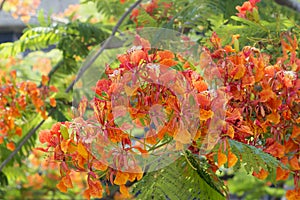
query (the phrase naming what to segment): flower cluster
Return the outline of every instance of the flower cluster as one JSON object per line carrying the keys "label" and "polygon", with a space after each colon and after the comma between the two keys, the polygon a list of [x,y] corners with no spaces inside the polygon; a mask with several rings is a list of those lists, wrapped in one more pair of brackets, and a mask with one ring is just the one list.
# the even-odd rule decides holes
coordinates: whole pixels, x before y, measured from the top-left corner
{"label": "flower cluster", "polygon": [[23,1],[17,0],[8,0],[8,1],[4,3],[4,10],[10,11],[11,12],[13,17],[16,18],[20,17],[22,21],[26,22],[26,23],[30,20],[31,16],[35,14],[36,10],[40,4],[40,0],[21,0]]}
{"label": "flower cluster", "polygon": [[[215,63],[219,71],[222,76],[223,84],[226,88],[226,93],[230,97],[227,104],[226,125],[223,130],[224,138],[220,141],[223,141],[225,149],[230,148],[226,141],[226,137],[248,144],[255,146],[272,155],[282,162],[284,165],[289,166],[289,170],[278,167],[276,180],[286,180],[290,174],[294,174],[295,184],[295,188],[294,193],[297,193],[300,166],[299,163],[299,154],[300,130],[299,126],[300,120],[299,104],[300,100],[300,81],[299,77],[300,67],[300,60],[297,56],[297,41],[295,36],[291,36],[288,32],[281,35],[281,44],[283,53],[282,57],[277,58],[277,62],[273,64],[270,63],[270,55],[262,53],[257,49],[246,45],[241,52],[235,52],[232,47],[223,48],[217,35],[213,35],[212,42],[216,50],[202,53],[200,63],[208,63],[208,60]],[[229,166],[232,159],[236,162],[236,158],[229,153],[227,158],[220,147],[218,154],[218,166],[224,165],[227,161]],[[252,174],[264,180],[269,173],[262,169],[259,173]]]}
{"label": "flower cluster", "polygon": [[[115,184],[120,186],[120,191],[123,197],[130,197],[125,184],[143,178],[143,169],[139,158],[146,158],[154,152],[159,152],[160,141],[167,140],[163,148],[169,144],[176,150],[181,151],[185,146],[189,146],[197,140],[205,141],[206,136],[211,133],[209,129],[209,124],[214,124],[218,129],[221,120],[217,110],[221,110],[223,100],[221,91],[209,91],[209,84],[194,69],[194,65],[184,58],[182,54],[166,50],[151,49],[150,42],[136,35],[133,47],[125,53],[118,56],[118,67],[106,66],[106,73],[107,77],[98,81],[95,88],[95,98],[90,102],[84,98],[80,102],[75,116],[72,122],[57,123],[49,130],[42,131],[39,136],[40,142],[48,144],[44,152],[54,148],[54,159],[60,162],[61,181],[56,186],[64,192],[73,187],[69,174],[71,170],[76,171],[87,172],[88,189],[83,193],[85,197],[102,197],[102,184]],[[93,114],[87,117],[88,110],[92,110]],[[195,152],[202,148],[194,147]],[[100,177],[104,177],[103,181],[99,181]]]}
{"label": "flower cluster", "polygon": [[130,19],[135,22],[135,23],[138,27],[142,27],[145,24],[149,23],[149,21],[145,20],[146,21],[138,20],[138,17],[141,12],[145,12],[154,20],[158,22],[158,23],[164,19],[171,19],[172,17],[170,13],[169,12],[171,8],[173,3],[171,2],[166,2],[158,0],[152,0],[148,2],[141,4],[141,7],[139,8],[134,9],[131,14]]}
{"label": "flower cluster", "polygon": [[49,103],[52,107],[56,107],[56,102],[54,98],[50,96],[57,90],[54,86],[47,87],[48,77],[42,75],[42,85],[43,86],[39,87],[34,83],[30,81],[26,81],[18,82],[16,79],[16,71],[12,71],[7,75],[5,71],[1,75],[2,79],[0,81],[0,110],[1,108],[0,117],[0,144],[5,143],[7,148],[12,151],[15,147],[15,144],[12,139],[16,136],[22,137],[22,130],[21,126],[25,123],[23,120],[24,112],[35,112],[40,113],[45,120],[47,118],[46,105],[45,101],[49,101]]}

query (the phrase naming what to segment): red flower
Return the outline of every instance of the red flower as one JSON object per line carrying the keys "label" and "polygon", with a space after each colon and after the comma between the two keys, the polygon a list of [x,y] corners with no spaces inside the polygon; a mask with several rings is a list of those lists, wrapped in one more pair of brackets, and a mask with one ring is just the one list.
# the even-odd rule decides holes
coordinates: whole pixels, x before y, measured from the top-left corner
{"label": "red flower", "polygon": [[137,18],[139,14],[139,10],[136,8],[134,9],[133,10],[130,16],[131,21],[132,19],[137,25],[138,21]]}
{"label": "red flower", "polygon": [[242,6],[236,6],[236,9],[240,12],[237,15],[242,18],[246,18],[246,14],[248,12],[246,11],[251,12],[254,10],[252,9],[256,7],[256,3],[260,2],[260,0],[250,0],[245,2],[244,2]]}

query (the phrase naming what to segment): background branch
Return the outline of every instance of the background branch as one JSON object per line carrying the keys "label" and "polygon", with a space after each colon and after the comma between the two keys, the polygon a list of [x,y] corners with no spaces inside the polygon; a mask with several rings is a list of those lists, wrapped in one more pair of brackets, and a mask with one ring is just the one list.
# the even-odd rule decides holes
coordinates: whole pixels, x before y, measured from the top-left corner
{"label": "background branch", "polygon": [[280,5],[288,7],[298,12],[300,12],[300,2],[299,2],[295,0],[275,0],[276,3]]}
{"label": "background branch", "polygon": [[4,4],[5,4],[6,0],[3,0],[0,5],[0,12],[3,8]]}
{"label": "background branch", "polygon": [[139,0],[131,6],[122,16],[113,29],[111,34],[109,38],[106,40],[102,46],[88,62],[80,69],[76,78],[69,86],[66,90],[66,92],[68,92],[72,89],[75,84],[81,77],[84,73],[95,61],[102,53],[110,43],[113,38],[117,32],[120,26],[127,16],[131,13],[133,9],[139,5],[142,1],[143,0]]}

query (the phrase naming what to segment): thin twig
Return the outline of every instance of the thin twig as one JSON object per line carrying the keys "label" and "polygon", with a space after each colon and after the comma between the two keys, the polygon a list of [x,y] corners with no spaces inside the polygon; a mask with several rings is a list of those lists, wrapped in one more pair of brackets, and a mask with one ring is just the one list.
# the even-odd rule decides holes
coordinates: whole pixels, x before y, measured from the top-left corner
{"label": "thin twig", "polygon": [[[114,27],[110,36],[104,43],[101,48],[92,58],[89,62],[80,69],[76,79],[69,85],[65,91],[65,93],[66,93],[70,92],[73,87],[78,80],[84,73],[93,63],[101,53],[105,50],[107,46],[110,42],[125,19],[131,12],[134,8],[138,6],[142,1],[143,0],[139,0],[131,6],[122,16],[115,26]],[[20,143],[12,153],[1,163],[0,168],[0,172],[5,167],[18,152],[33,134],[44,124],[45,120],[42,120],[41,122],[28,133],[26,135]],[[50,116],[54,112],[56,108],[53,108],[49,111],[48,116]]]}

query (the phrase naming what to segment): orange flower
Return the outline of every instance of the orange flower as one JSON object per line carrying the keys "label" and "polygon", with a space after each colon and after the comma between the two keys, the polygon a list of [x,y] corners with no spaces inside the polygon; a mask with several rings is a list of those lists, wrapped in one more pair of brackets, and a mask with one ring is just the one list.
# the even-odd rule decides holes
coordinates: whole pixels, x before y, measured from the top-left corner
{"label": "orange flower", "polygon": [[210,105],[210,101],[208,97],[202,94],[197,94],[197,100],[198,104],[202,107],[205,107]]}
{"label": "orange flower", "polygon": [[295,155],[292,157],[293,158],[289,160],[289,163],[292,169],[296,171],[299,170],[300,170],[300,163],[299,165],[300,161],[298,157],[297,159],[297,155]]}
{"label": "orange flower", "polygon": [[184,69],[186,69],[190,68],[190,63],[187,61],[186,61],[183,66]]}
{"label": "orange flower", "polygon": [[137,24],[138,23],[137,18],[139,14],[139,10],[136,8],[134,9],[133,10],[130,16],[131,21],[132,20]]}
{"label": "orange flower", "polygon": [[255,82],[260,82],[263,78],[265,74],[263,69],[263,65],[262,67],[258,66],[259,67],[255,66],[255,74],[254,79],[255,77]]}
{"label": "orange flower", "polygon": [[236,6],[236,9],[240,12],[237,15],[242,18],[246,18],[246,13],[248,12],[252,12],[255,7],[256,7],[256,3],[260,1],[261,0],[250,0],[245,2],[244,2],[242,6]]}
{"label": "orange flower", "polygon": [[67,153],[68,151],[69,145],[71,141],[70,139],[66,140],[61,141],[60,145],[61,149],[64,153]]}
{"label": "orange flower", "polygon": [[73,186],[72,181],[69,175],[68,174],[62,178],[61,183],[62,181],[64,185],[68,188],[73,188]]}
{"label": "orange flower", "polygon": [[279,98],[273,99],[275,98],[272,98],[268,100],[267,103],[267,104],[271,109],[276,110],[277,110],[282,103],[282,102]]}
{"label": "orange flower", "polygon": [[50,100],[50,104],[52,107],[56,107],[56,102],[55,98],[52,98],[51,96]]}
{"label": "orange flower", "polygon": [[295,139],[289,138],[290,139],[284,142],[285,149],[285,153],[288,154],[288,153],[296,151],[299,147],[299,143],[298,145],[296,141],[293,140]]}
{"label": "orange flower", "polygon": [[250,74],[245,74],[242,79],[243,85],[245,86],[249,85],[253,85],[255,82],[255,77],[253,76],[248,75]]}
{"label": "orange flower", "polygon": [[224,48],[224,50],[228,53],[235,52],[235,48],[234,50],[231,45],[226,45]]}
{"label": "orange flower", "polygon": [[118,60],[122,63],[125,63],[130,61],[130,58],[128,54],[122,54],[117,56]]}
{"label": "orange flower", "polygon": [[129,174],[125,172],[118,171],[115,178],[114,183],[114,184],[119,185],[125,185],[129,178]]}
{"label": "orange flower", "polygon": [[288,170],[282,169],[281,167],[277,167],[276,176],[276,181],[285,180],[287,180],[289,176],[290,171]]}
{"label": "orange flower", "polygon": [[238,160],[237,156],[230,151],[228,153],[228,166],[229,168],[234,166]]}
{"label": "orange flower", "polygon": [[275,75],[276,71],[277,71],[275,66],[270,65],[270,66],[265,67],[264,71],[266,76],[273,77]]}
{"label": "orange flower", "polygon": [[210,40],[212,44],[213,44],[216,49],[220,49],[222,47],[221,40],[218,36],[216,32],[213,32],[211,37]]}
{"label": "orange flower", "polygon": [[86,160],[88,159],[84,159],[80,154],[78,154],[75,160],[77,160],[78,167],[82,168],[80,169],[85,169]]}
{"label": "orange flower", "polygon": [[201,80],[199,81],[195,81],[194,83],[194,87],[199,91],[197,92],[202,92],[207,90],[208,88],[208,87],[207,83]]}
{"label": "orange flower", "polygon": [[87,152],[86,147],[81,143],[83,142],[79,142],[78,145],[77,149],[78,147],[78,151],[79,155],[80,155],[85,159],[89,158],[88,157],[88,150]]}
{"label": "orange flower", "polygon": [[260,92],[260,100],[261,102],[265,102],[271,99],[271,98],[276,99],[276,94],[269,88],[270,89],[266,89]]}
{"label": "orange flower", "polygon": [[55,186],[60,190],[58,191],[60,191],[64,193],[68,192],[67,191],[67,188],[62,180]]}
{"label": "orange flower", "polygon": [[142,5],[147,13],[152,14],[153,11],[157,8],[158,8],[158,0],[152,0],[152,1],[146,4]]}
{"label": "orange flower", "polygon": [[160,60],[169,59],[174,59],[175,57],[174,53],[168,50],[163,50],[165,51],[158,51],[157,54],[159,56]]}
{"label": "orange flower", "polygon": [[282,158],[284,156],[285,148],[285,147],[277,142],[274,142],[273,144],[266,149],[265,148],[265,152],[269,153],[275,157],[280,158]]}
{"label": "orange flower", "polygon": [[271,114],[267,116],[267,120],[275,124],[278,124],[280,121],[280,115],[276,112],[275,114],[274,112],[272,113]]}
{"label": "orange flower", "polygon": [[102,192],[103,189],[101,184],[99,180],[91,181],[93,180],[88,180],[89,190],[90,195],[97,198],[102,198],[103,195]]}
{"label": "orange flower", "polygon": [[295,125],[294,124],[292,133],[291,138],[297,138],[300,134],[300,127]]}
{"label": "orange flower", "polygon": [[286,192],[286,196],[287,200],[299,200],[300,198],[300,189],[298,188],[293,190],[289,190]]}
{"label": "orange flower", "polygon": [[146,54],[143,50],[137,50],[135,51],[131,54],[130,59],[135,65],[139,64],[142,60],[146,60],[147,55]]}
{"label": "orange flower", "polygon": [[48,83],[49,79],[49,77],[44,75],[42,75],[42,85],[44,86]]}
{"label": "orange flower", "polygon": [[15,146],[14,142],[10,142],[6,144],[7,149],[10,149],[8,150],[13,151],[15,148]]}
{"label": "orange flower", "polygon": [[22,135],[22,128],[20,127],[16,127],[15,133],[17,133],[15,134],[21,137]]}
{"label": "orange flower", "polygon": [[234,131],[235,133],[233,126],[229,125],[229,126],[226,133],[230,138],[234,138]]}
{"label": "orange flower", "polygon": [[104,171],[109,167],[103,163],[99,161],[94,161],[93,163],[93,167],[98,170],[103,171]]}
{"label": "orange flower", "polygon": [[220,167],[226,163],[227,161],[227,157],[223,152],[222,154],[221,149],[219,149],[217,157],[218,159],[218,167]]}
{"label": "orange flower", "polygon": [[246,71],[246,69],[244,65],[240,64],[241,65],[237,65],[231,72],[230,75],[235,79],[239,79],[243,78],[244,75]]}
{"label": "orange flower", "polygon": [[261,169],[258,173],[254,172],[253,171],[253,175],[259,179],[263,180],[266,179],[266,178],[268,175],[269,174],[268,171],[267,171],[263,169]]}
{"label": "orange flower", "polygon": [[151,49],[151,45],[149,41],[145,39],[138,36],[137,35],[133,43],[135,46],[142,46],[143,50],[146,52],[147,52]]}
{"label": "orange flower", "polygon": [[251,129],[248,125],[241,125],[240,127],[236,128],[237,130],[238,131],[247,135],[254,135],[253,131]]}
{"label": "orange flower", "polygon": [[170,67],[177,65],[177,62],[172,59],[165,59],[159,62],[161,63],[159,64],[164,65]]}
{"label": "orange flower", "polygon": [[130,195],[128,189],[125,185],[120,185],[120,191],[122,195],[122,198],[126,198],[130,197]]}
{"label": "orange flower", "polygon": [[91,196],[90,191],[90,189],[86,189],[83,194],[83,197],[89,200],[90,200]]}
{"label": "orange flower", "polygon": [[200,109],[200,116],[199,117],[201,121],[204,121],[208,119],[213,117],[214,113],[210,110],[206,111],[208,110]]}
{"label": "orange flower", "polygon": [[52,135],[49,130],[42,130],[41,132],[40,130],[39,136],[39,140],[42,144],[48,142],[46,143],[50,143],[51,137],[52,139]]}

